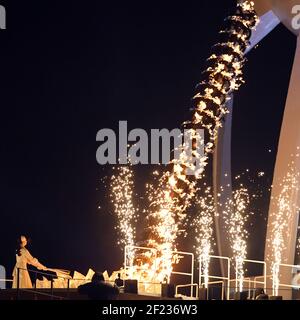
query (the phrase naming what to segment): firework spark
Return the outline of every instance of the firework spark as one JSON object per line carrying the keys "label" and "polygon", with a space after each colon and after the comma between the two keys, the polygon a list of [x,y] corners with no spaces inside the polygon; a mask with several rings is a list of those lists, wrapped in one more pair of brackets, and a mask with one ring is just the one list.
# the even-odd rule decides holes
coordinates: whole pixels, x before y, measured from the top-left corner
{"label": "firework spark", "polygon": [[[148,217],[150,224],[149,230],[151,233],[151,237],[148,241],[148,246],[155,248],[158,253],[156,260],[152,262],[157,266],[156,281],[161,282],[170,280],[170,276],[173,269],[174,253],[176,250],[175,244],[178,234],[178,225],[176,221],[174,206],[174,198],[172,198],[172,191],[169,183],[165,183],[172,178],[167,171],[158,182],[158,186],[154,187],[154,185],[148,185],[148,197],[150,204],[151,213]],[[163,187],[167,185],[167,189]]]}
{"label": "firework spark", "polygon": [[[244,54],[248,46],[252,30],[258,22],[258,18],[254,10],[254,3],[250,1],[238,2],[236,13],[226,19],[226,28],[220,32],[221,42],[213,47],[211,56],[207,60],[208,67],[202,74],[202,80],[197,87],[197,91],[192,100],[192,111],[191,120],[183,122],[183,129],[188,131],[191,138],[191,143],[182,143],[179,159],[171,161],[169,170],[162,175],[157,188],[153,188],[152,194],[149,198],[150,202],[148,217],[149,232],[148,246],[157,250],[157,256],[154,262],[145,257],[145,264],[149,270],[157,269],[156,280],[160,281],[170,278],[174,261],[177,261],[176,254],[176,240],[182,228],[182,224],[186,217],[186,209],[190,206],[197,191],[197,182],[203,175],[204,169],[208,163],[209,155],[213,153],[219,129],[225,116],[228,112],[226,105],[233,91],[238,89],[243,82],[242,69],[245,61]],[[114,192],[116,199],[115,207],[119,220],[119,229],[123,237],[122,243],[131,244],[134,238],[134,231],[130,222],[134,215],[134,211],[131,200],[130,188],[125,189],[126,184],[116,182]],[[203,129],[208,136],[207,142],[197,140],[199,136],[198,129]],[[204,155],[197,152],[203,144]],[[200,144],[195,146],[195,141]]]}
{"label": "firework spark", "polygon": [[[118,232],[119,236],[118,244],[125,246],[135,246],[135,237],[136,231],[134,223],[136,222],[137,216],[136,210],[133,204],[133,172],[131,168],[126,166],[120,166],[113,169],[117,172],[111,177],[111,200],[114,206],[114,210],[117,217],[117,224],[116,228]],[[129,250],[128,253],[129,265],[133,265],[134,253],[132,250]]]}
{"label": "firework spark", "polygon": [[[172,251],[176,251],[175,242],[182,224],[186,216],[186,210],[190,205],[197,191],[197,180],[202,177],[204,169],[208,162],[208,155],[213,153],[219,129],[225,116],[228,112],[226,105],[232,92],[238,89],[243,82],[242,69],[245,61],[244,54],[248,46],[252,30],[258,22],[258,18],[254,10],[254,3],[249,1],[238,3],[235,15],[228,17],[226,28],[220,32],[222,41],[213,47],[213,54],[207,59],[208,67],[203,73],[203,79],[197,87],[197,92],[192,100],[193,105],[191,119],[183,123],[183,128],[190,131],[190,135],[194,138],[198,136],[197,129],[204,129],[209,137],[207,142],[201,141],[205,151],[204,155],[199,154],[193,145],[192,152],[188,152],[190,146],[183,144],[179,159],[171,163],[172,168],[161,177],[159,189],[154,194],[150,212],[148,218],[151,223],[150,228],[151,233],[149,244],[160,252],[162,273],[169,278],[172,268],[171,261]],[[195,169],[195,159],[201,164],[199,169]],[[189,170],[194,171],[193,175],[188,174]]]}
{"label": "firework spark", "polygon": [[229,234],[231,246],[233,253],[233,259],[235,263],[236,279],[236,287],[240,292],[243,290],[244,274],[244,261],[247,255],[247,244],[246,240],[248,236],[248,233],[245,227],[247,221],[249,216],[247,212],[248,207],[250,202],[250,198],[247,189],[241,184],[239,189],[233,191],[233,198],[228,200],[225,205],[224,216],[226,220],[227,229]]}
{"label": "firework spark", "polygon": [[204,195],[198,198],[197,202],[199,210],[198,214],[193,224],[196,234],[196,244],[197,242],[196,251],[199,262],[201,259],[201,274],[203,274],[204,280],[204,284],[205,288],[208,288],[209,275],[210,255],[212,254],[213,230],[213,219],[215,212],[215,207],[214,198],[212,194],[212,187],[207,187],[204,192]]}
{"label": "firework spark", "polygon": [[292,163],[288,165],[288,170],[285,176],[280,183],[281,192],[276,200],[277,206],[276,212],[271,212],[271,217],[275,217],[272,227],[272,236],[268,245],[271,245],[272,249],[272,270],[273,292],[278,295],[280,276],[279,271],[279,264],[281,264],[283,259],[282,255],[285,248],[285,243],[284,239],[286,238],[288,230],[288,224],[291,218],[292,212],[297,209],[293,202],[292,196],[294,191],[298,189],[299,172],[295,170],[295,168],[292,161]]}

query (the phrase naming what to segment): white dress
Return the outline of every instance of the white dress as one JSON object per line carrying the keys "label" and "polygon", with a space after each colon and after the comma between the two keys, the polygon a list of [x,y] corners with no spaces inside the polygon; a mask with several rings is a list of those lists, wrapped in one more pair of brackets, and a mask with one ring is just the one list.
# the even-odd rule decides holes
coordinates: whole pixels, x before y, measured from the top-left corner
{"label": "white dress", "polygon": [[19,288],[32,288],[32,283],[30,278],[29,273],[27,270],[27,264],[33,265],[34,266],[39,269],[44,269],[45,267],[35,258],[34,258],[26,248],[24,248],[20,249],[20,255],[16,255],[16,264],[13,271],[13,284],[12,288],[17,288],[17,282],[18,274],[17,276],[18,270],[16,269],[20,268],[19,273]]}

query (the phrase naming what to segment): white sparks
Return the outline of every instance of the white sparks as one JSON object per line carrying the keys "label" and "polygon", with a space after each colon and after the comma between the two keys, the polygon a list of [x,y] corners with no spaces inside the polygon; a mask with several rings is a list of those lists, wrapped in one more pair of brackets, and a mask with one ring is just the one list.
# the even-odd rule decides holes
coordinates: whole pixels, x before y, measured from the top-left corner
{"label": "white sparks", "polygon": [[[134,222],[137,217],[136,211],[133,204],[133,172],[131,168],[126,166],[122,166],[115,168],[117,173],[111,176],[111,200],[114,206],[115,211],[117,218],[117,229],[119,233],[119,244],[132,246],[135,244],[135,235],[136,231],[135,229]],[[133,265],[134,252],[129,252],[128,256],[130,261],[130,265]]]}

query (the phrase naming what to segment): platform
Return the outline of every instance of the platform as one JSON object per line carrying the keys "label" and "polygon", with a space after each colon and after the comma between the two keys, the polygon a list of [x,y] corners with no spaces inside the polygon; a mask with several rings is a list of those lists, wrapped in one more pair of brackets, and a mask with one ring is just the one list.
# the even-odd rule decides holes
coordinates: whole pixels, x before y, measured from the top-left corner
{"label": "platform", "polygon": [[[87,296],[79,294],[77,289],[53,289],[53,296],[51,296],[51,289],[39,289],[37,292],[31,289],[25,291],[21,290],[19,294],[19,300],[88,300]],[[174,298],[159,297],[155,296],[133,294],[127,293],[120,293],[117,298],[117,300],[178,300]],[[4,289],[0,291],[0,300],[17,300],[17,289]]]}

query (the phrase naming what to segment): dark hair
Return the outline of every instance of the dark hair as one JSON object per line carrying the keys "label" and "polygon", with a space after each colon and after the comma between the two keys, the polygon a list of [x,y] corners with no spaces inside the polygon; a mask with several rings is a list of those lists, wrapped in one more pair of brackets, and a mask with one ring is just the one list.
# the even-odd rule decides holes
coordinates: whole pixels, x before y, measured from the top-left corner
{"label": "dark hair", "polygon": [[101,272],[97,272],[93,275],[92,280],[92,282],[97,282],[104,281],[104,277],[102,273]]}
{"label": "dark hair", "polygon": [[28,242],[28,238],[24,235],[22,235],[17,238],[17,244],[16,253],[18,256],[22,256],[21,255],[22,244],[21,237],[25,237]]}

